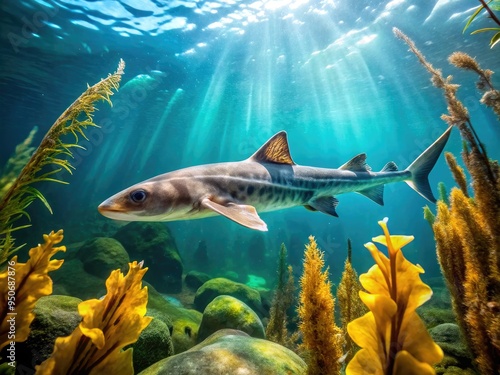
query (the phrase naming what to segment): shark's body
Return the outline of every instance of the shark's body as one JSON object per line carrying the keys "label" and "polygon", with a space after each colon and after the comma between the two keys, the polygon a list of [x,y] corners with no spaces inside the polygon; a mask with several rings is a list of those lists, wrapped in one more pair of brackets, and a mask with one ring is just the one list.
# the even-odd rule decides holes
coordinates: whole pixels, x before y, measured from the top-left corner
{"label": "shark's body", "polygon": [[450,134],[451,127],[405,170],[399,171],[394,163],[390,162],[379,172],[372,172],[366,162],[366,154],[358,155],[337,169],[329,169],[295,165],[290,155],[285,131],[279,132],[268,141],[249,159],[239,162],[233,162],[195,166],[163,174],[135,185],[109,198],[99,206],[99,210],[103,215],[113,219],[129,221],[167,221],[197,219],[221,214],[238,223],[253,229],[265,231],[268,227],[260,218],[257,213],[287,208],[302,205],[311,210],[337,216],[335,209],[339,201],[333,196],[349,192],[358,192],[383,205],[383,188],[386,183],[405,181],[416,191],[431,202],[435,201],[427,179],[429,173],[440,154]]}

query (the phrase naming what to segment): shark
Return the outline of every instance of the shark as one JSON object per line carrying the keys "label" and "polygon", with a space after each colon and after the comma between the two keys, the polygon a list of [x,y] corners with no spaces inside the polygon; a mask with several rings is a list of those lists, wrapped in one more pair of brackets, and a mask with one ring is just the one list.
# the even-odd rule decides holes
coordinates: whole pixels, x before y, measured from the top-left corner
{"label": "shark", "polygon": [[250,157],[244,161],[198,165],[165,173],[136,184],[108,198],[98,206],[98,211],[104,216],[115,220],[130,221],[172,221],[197,219],[221,215],[243,226],[260,231],[268,231],[266,223],[259,217],[259,212],[267,212],[299,206],[303,206],[310,211],[317,211],[337,217],[338,195],[351,192],[362,194],[380,205],[384,205],[383,194],[385,184],[404,181],[424,198],[431,202],[436,202],[427,177],[440,155],[450,135],[450,127],[425,150],[405,170],[399,170],[396,164],[390,160],[379,172],[374,172],[367,163],[365,153],[358,154],[338,168],[334,169],[297,165],[291,157],[286,131],[281,131],[273,136]]}

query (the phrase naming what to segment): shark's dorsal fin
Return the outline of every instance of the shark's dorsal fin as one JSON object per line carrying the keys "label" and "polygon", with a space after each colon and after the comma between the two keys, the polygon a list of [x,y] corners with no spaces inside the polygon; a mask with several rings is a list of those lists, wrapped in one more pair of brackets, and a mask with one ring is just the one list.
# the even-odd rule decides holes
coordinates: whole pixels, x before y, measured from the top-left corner
{"label": "shark's dorsal fin", "polygon": [[371,171],[371,167],[366,163],[366,153],[362,153],[357,155],[347,162],[341,166],[340,165],[339,169],[352,171],[357,172],[364,172]]}
{"label": "shark's dorsal fin", "polygon": [[295,164],[291,157],[288,144],[287,137],[287,133],[284,131],[280,131],[272,137],[252,155],[249,159],[250,160],[261,163],[271,163],[282,164],[295,165]]}

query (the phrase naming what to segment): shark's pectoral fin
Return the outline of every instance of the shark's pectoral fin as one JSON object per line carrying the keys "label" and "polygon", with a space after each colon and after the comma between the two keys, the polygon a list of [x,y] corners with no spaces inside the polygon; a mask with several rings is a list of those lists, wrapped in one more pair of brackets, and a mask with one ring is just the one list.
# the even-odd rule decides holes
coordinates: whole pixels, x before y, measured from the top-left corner
{"label": "shark's pectoral fin", "polygon": [[339,202],[335,197],[331,196],[325,196],[323,197],[318,197],[313,199],[308,202],[308,205],[304,205],[307,209],[311,210],[311,209],[319,211],[332,216],[339,217],[335,209]]}
{"label": "shark's pectoral fin", "polygon": [[243,226],[260,231],[267,231],[268,229],[266,224],[259,216],[254,206],[247,205],[240,205],[233,203],[227,203],[226,205],[222,205],[213,201],[208,198],[204,198],[201,202],[201,206],[212,210]]}

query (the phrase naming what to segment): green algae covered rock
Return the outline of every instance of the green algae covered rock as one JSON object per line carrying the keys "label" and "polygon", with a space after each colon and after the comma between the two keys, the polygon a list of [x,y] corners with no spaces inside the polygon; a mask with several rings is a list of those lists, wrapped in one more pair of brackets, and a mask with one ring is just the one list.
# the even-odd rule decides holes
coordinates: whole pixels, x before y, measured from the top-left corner
{"label": "green algae covered rock", "polygon": [[142,332],[136,343],[132,344],[133,350],[133,358],[134,374],[139,372],[160,360],[168,357],[174,354],[174,351],[169,328],[164,322],[159,319],[153,319],[147,327]]}
{"label": "green algae covered rock", "polygon": [[163,223],[147,222],[133,222],[124,226],[115,234],[114,238],[124,246],[132,260],[144,260],[144,265],[150,269],[145,275],[144,280],[154,285],[157,290],[163,293],[179,293],[182,289],[182,279],[183,265],[174,239],[169,229]]}
{"label": "green algae covered rock", "polygon": [[120,269],[124,272],[127,272],[130,259],[127,252],[120,242],[113,238],[102,237],[98,237],[87,241],[81,246],[76,256],[82,261],[84,270],[90,274],[105,279],[110,275],[111,271],[116,269]]}
{"label": "green algae covered rock", "polygon": [[202,319],[202,314],[198,311],[177,306],[168,301],[153,287],[149,284],[148,292],[147,316],[151,316],[162,320],[169,328],[174,350],[176,354],[187,350],[195,345],[197,341],[198,330]]}
{"label": "green algae covered rock", "polygon": [[253,337],[260,338],[265,338],[265,331],[262,323],[257,314],[247,305],[241,301],[231,296],[223,295],[217,297],[211,302],[207,306],[204,311],[203,316],[198,333],[198,342],[202,341],[212,334],[221,329],[227,328],[236,329],[244,332]]}
{"label": "green algae covered rock", "polygon": [[[25,373],[34,373],[34,366],[46,360],[52,353],[56,338],[70,335],[82,320],[78,312],[78,305],[82,300],[70,296],[56,295],[41,297],[37,302],[33,311],[35,315],[28,338],[25,342],[16,344],[17,369],[23,369]],[[133,349],[133,363],[135,371],[137,372],[164,358],[173,354],[173,347],[168,325],[159,319],[153,319],[151,323],[142,331],[137,341],[131,345]]]}
{"label": "green algae covered rock", "polygon": [[34,370],[34,366],[46,360],[52,353],[55,341],[57,337],[70,335],[80,322],[82,317],[78,314],[77,306],[82,301],[75,297],[59,295],[51,295],[40,298],[37,302],[33,311],[35,316],[30,326],[30,334],[25,342],[16,344],[16,358],[18,368],[30,369]]}
{"label": "green algae covered rock", "polygon": [[191,271],[186,274],[186,275],[184,279],[186,286],[193,290],[196,290],[203,285],[203,284],[211,279],[211,277],[207,274],[201,272],[195,271]]}
{"label": "green algae covered rock", "polygon": [[474,374],[472,367],[472,359],[471,355],[462,339],[459,327],[453,323],[445,323],[436,326],[430,329],[429,333],[434,341],[441,347],[445,355],[442,361],[436,365],[436,370],[437,374],[459,374],[458,370],[463,371],[463,374]]}
{"label": "green algae covered rock", "polygon": [[199,311],[204,311],[208,304],[216,297],[222,295],[226,295],[234,297],[246,304],[260,316],[263,316],[263,311],[261,297],[258,291],[243,284],[224,278],[216,278],[208,281],[197,290],[194,301],[195,308]]}
{"label": "green algae covered rock", "polygon": [[265,340],[251,337],[241,331],[225,329],[215,333],[199,344],[185,352],[162,360],[144,370],[140,375],[210,375],[233,374],[258,375],[276,375],[280,374],[295,375],[302,375],[306,373],[306,365],[302,359],[293,352],[278,344]]}
{"label": "green algae covered rock", "polygon": [[70,295],[85,300],[93,298],[99,298],[105,294],[106,294],[105,282],[105,278],[100,278],[85,271],[84,266],[81,260],[74,258],[75,259],[65,260],[64,265],[57,270],[53,271],[50,275],[53,281],[53,295]]}

